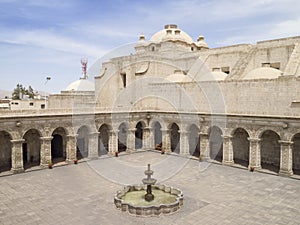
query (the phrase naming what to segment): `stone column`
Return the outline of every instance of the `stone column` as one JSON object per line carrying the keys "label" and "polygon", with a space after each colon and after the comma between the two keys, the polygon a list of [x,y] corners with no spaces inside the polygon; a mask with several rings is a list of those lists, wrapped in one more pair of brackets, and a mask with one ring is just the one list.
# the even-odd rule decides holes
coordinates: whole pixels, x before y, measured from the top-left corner
{"label": "stone column", "polygon": [[250,168],[257,169],[261,169],[261,162],[260,145],[260,139],[254,138],[248,138],[249,142],[250,153],[249,154],[249,170]]}
{"label": "stone column", "polygon": [[189,132],[182,130],[178,131],[180,134],[180,154],[187,155],[189,155]]}
{"label": "stone column", "polygon": [[113,155],[115,151],[118,151],[118,134],[119,130],[110,130],[109,145],[109,150],[108,148],[109,154]]}
{"label": "stone column", "polygon": [[88,158],[93,159],[99,158],[98,157],[98,142],[99,132],[91,132],[89,135],[89,139],[88,154]]}
{"label": "stone column", "polygon": [[209,135],[208,133],[200,132],[199,131],[200,139],[200,159],[203,160],[208,160],[210,159],[210,155],[209,140]]}
{"label": "stone column", "polygon": [[127,142],[126,146],[127,144],[126,152],[130,152],[135,151],[135,134],[136,128],[131,128],[133,129],[128,129],[127,138]]}
{"label": "stone column", "polygon": [[67,154],[66,159],[68,161],[72,161],[77,158],[77,139],[76,139],[78,135],[77,134],[75,135],[68,135],[67,138],[67,143],[66,150]]}
{"label": "stone column", "polygon": [[19,173],[24,171],[23,160],[23,156],[22,145],[25,141],[24,139],[20,139],[18,140],[11,140],[12,146],[12,166],[11,171],[14,173]]}
{"label": "stone column", "polygon": [[292,164],[293,164],[292,159],[292,150],[291,145],[292,147],[293,142],[278,140],[280,141],[278,141],[281,147],[280,162],[280,169],[279,174],[283,176],[289,176],[293,175]]}
{"label": "stone column", "polygon": [[51,140],[53,139],[52,135],[51,137],[40,137],[41,144],[40,161],[40,166],[43,167],[47,167],[48,163],[52,160],[51,151]]}
{"label": "stone column", "polygon": [[144,127],[143,130],[143,135],[142,140],[143,144],[142,148],[146,150],[152,149],[151,148],[151,142],[153,142],[153,137],[151,140],[151,132],[152,128],[150,127]]}
{"label": "stone column", "polygon": [[161,129],[162,135],[162,149],[164,149],[166,153],[170,153],[171,151],[171,130],[166,129],[166,130]]}
{"label": "stone column", "polygon": [[222,163],[225,164],[230,165],[234,164],[233,155],[232,137],[233,136],[227,135],[222,135],[223,141],[223,156]]}

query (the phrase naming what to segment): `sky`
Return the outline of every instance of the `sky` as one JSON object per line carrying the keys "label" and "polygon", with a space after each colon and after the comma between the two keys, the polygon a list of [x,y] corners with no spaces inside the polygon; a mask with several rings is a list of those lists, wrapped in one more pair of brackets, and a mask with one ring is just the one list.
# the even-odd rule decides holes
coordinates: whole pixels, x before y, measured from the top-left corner
{"label": "sky", "polygon": [[[121,47],[127,46],[126,52],[134,51],[132,47],[138,40],[140,34],[144,34],[148,41],[154,33],[164,28],[164,24],[177,24],[180,28],[191,36],[195,42],[200,34],[205,36],[205,40],[210,48],[246,43],[254,44],[259,41],[294,36],[300,36],[300,0],[294,0],[158,0],[145,1],[139,0],[41,0],[0,0],[0,90],[12,91],[19,82],[28,88],[29,84],[36,90],[52,93],[58,93],[63,90],[72,82],[77,80],[82,76],[80,58],[88,58],[88,68],[95,68],[94,64],[109,56],[117,56]],[[89,79],[93,80],[94,74],[89,74]],[[50,81],[46,82],[46,77],[51,77]]]}

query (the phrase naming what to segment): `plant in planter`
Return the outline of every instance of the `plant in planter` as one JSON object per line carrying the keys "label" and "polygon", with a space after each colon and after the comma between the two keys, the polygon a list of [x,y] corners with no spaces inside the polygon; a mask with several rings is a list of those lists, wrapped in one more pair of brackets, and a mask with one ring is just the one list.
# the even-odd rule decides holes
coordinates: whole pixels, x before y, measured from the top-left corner
{"label": "plant in planter", "polygon": [[117,151],[115,151],[115,157],[118,157],[119,152]]}
{"label": "plant in planter", "polygon": [[165,154],[165,148],[162,148],[161,150],[161,154]]}
{"label": "plant in planter", "polygon": [[256,169],[252,166],[250,166],[250,170],[249,168],[250,172],[254,172],[254,169]]}
{"label": "plant in planter", "polygon": [[74,164],[76,164],[78,163],[78,159],[74,159],[73,163],[74,161]]}
{"label": "plant in planter", "polygon": [[51,169],[53,168],[53,165],[52,160],[49,160],[48,163],[48,168]]}

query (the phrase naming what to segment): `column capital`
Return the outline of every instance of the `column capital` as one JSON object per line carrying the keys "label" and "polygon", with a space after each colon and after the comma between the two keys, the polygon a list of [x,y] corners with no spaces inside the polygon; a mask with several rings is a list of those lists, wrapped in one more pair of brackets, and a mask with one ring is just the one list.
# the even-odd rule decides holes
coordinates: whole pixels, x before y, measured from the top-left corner
{"label": "column capital", "polygon": [[132,129],[127,129],[129,130],[127,131],[134,132],[138,129],[136,128],[130,128]]}
{"label": "column capital", "polygon": [[109,130],[109,133],[112,134],[118,134],[119,132],[119,130],[117,129],[113,129]]}
{"label": "column capital", "polygon": [[209,136],[209,133],[205,132],[199,132],[198,134],[201,136]]}
{"label": "column capital", "polygon": [[68,135],[65,137],[70,138],[76,138],[80,135],[76,134],[72,134],[74,135]]}
{"label": "column capital", "polygon": [[231,139],[233,137],[230,135],[221,135],[223,139]]}
{"label": "column capital", "polygon": [[15,140],[11,140],[9,141],[13,144],[16,144],[25,142],[25,139],[16,139]]}
{"label": "column capital", "polygon": [[90,131],[89,136],[97,136],[101,133],[99,132],[91,132]]}
{"label": "column capital", "polygon": [[262,140],[258,138],[252,138],[248,137],[247,140],[250,142],[258,142]]}
{"label": "column capital", "polygon": [[162,131],[160,132],[168,132],[172,130],[168,129],[161,129],[163,128],[159,129]]}
{"label": "column capital", "polygon": [[153,128],[149,126],[147,126],[142,129],[144,130],[153,130]]}
{"label": "column capital", "polygon": [[282,140],[278,140],[278,143],[282,145],[292,145],[294,142]]}
{"label": "column capital", "polygon": [[49,137],[40,137],[40,140],[43,141],[51,141],[53,138],[53,136]]}
{"label": "column capital", "polygon": [[184,130],[178,130],[178,134],[179,133],[183,135],[187,135],[191,132]]}

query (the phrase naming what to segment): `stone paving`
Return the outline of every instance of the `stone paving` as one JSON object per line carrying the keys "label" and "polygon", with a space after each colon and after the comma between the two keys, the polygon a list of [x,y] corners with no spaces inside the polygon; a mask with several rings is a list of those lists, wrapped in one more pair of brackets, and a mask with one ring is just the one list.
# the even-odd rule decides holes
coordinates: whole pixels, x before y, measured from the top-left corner
{"label": "stone paving", "polygon": [[[97,160],[85,162],[74,165],[63,166],[20,174],[11,176],[0,177],[0,224],[6,225],[15,224],[110,224],[221,224],[300,224],[300,180],[282,177],[256,172],[252,173],[246,170],[202,162],[173,155],[164,155],[154,152],[143,152],[132,154],[124,154],[117,158],[104,156]],[[144,218],[132,216],[115,208],[113,201],[114,195],[126,183],[141,183],[148,162],[154,171],[153,177],[162,183],[182,189],[184,196],[184,207],[175,214],[156,217]]]}

